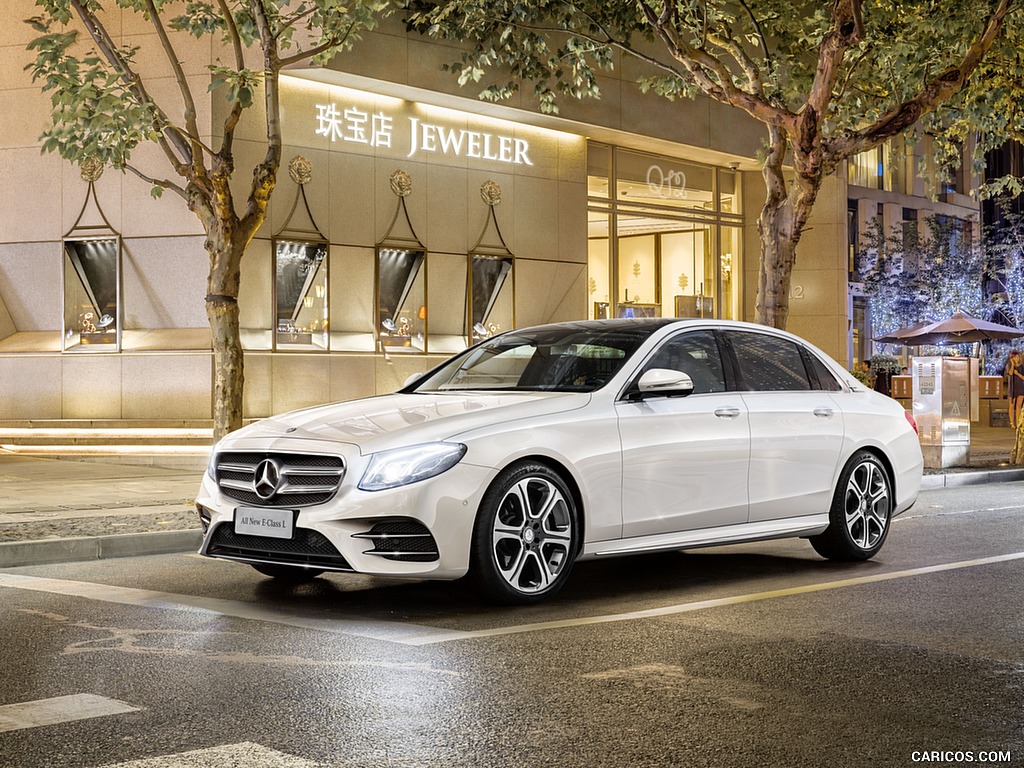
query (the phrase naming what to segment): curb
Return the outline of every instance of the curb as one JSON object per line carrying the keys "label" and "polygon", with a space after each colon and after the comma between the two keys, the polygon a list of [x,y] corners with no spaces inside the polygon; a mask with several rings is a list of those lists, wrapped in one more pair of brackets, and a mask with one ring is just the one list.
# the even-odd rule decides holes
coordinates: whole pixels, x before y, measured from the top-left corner
{"label": "curb", "polygon": [[144,533],[115,534],[92,537],[81,537],[34,541],[20,541],[0,543],[0,568],[93,560],[111,558],[199,551],[202,541],[202,533],[198,530],[164,531]]}
{"label": "curb", "polygon": [[950,488],[993,483],[1015,482],[1024,480],[1024,469],[996,469],[944,474],[925,474],[922,478],[921,490],[926,490],[942,488]]}

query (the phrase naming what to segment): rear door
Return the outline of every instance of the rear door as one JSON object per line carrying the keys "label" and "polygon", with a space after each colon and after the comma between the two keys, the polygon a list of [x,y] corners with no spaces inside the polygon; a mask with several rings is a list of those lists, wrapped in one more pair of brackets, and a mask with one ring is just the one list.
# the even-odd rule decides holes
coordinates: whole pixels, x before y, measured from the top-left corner
{"label": "rear door", "polygon": [[791,339],[766,333],[728,330],[723,334],[736,360],[739,386],[748,414],[751,444],[748,487],[751,523],[828,512],[833,492],[832,484],[844,442],[843,415],[836,401],[823,386],[831,387],[836,382],[822,384],[811,352]]}

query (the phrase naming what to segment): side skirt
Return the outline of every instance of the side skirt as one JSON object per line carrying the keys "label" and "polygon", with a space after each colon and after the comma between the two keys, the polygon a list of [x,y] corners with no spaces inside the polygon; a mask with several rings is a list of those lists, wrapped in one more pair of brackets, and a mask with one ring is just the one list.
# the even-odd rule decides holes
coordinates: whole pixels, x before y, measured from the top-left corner
{"label": "side skirt", "polygon": [[780,520],[733,525],[674,533],[631,538],[623,540],[588,542],[579,557],[585,559],[666,550],[684,549],[733,544],[782,538],[807,537],[819,534],[827,528],[830,518],[825,514]]}

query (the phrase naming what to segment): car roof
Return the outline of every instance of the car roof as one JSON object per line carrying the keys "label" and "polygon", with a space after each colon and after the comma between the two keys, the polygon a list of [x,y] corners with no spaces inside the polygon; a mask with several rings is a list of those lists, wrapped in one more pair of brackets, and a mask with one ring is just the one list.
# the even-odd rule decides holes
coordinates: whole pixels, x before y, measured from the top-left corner
{"label": "car roof", "polygon": [[568,328],[583,330],[643,330],[650,334],[668,326],[685,327],[689,325],[710,326],[725,329],[739,329],[771,332],[789,336],[793,335],[769,326],[742,321],[710,318],[689,318],[659,317],[657,318],[617,318],[570,321],[542,324],[516,329],[520,331],[529,331],[541,329]]}

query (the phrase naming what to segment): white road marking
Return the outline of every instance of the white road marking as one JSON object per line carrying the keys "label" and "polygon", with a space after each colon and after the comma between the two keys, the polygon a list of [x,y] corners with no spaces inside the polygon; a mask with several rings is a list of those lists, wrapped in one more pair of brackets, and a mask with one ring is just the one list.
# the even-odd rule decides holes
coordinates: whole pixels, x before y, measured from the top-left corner
{"label": "white road marking", "polygon": [[191,751],[163,756],[107,765],[103,768],[210,768],[210,766],[231,766],[231,768],[318,768],[318,764],[250,742],[241,743]]}
{"label": "white road marking", "polygon": [[423,645],[467,639],[498,636],[562,628],[660,617],[708,609],[855,586],[1016,560],[1024,559],[1024,551],[1010,554],[899,571],[748,594],[623,613],[520,625],[454,633],[449,636],[440,635],[436,632],[428,636],[405,638],[402,642],[412,645]]}
{"label": "white road marking", "polygon": [[[893,519],[894,523],[910,520],[947,516],[976,514],[993,512],[1014,511],[1020,511],[1022,508],[1020,504],[1008,506],[971,509],[967,510],[948,509],[947,511],[939,512],[930,512],[922,514],[901,514]],[[942,510],[947,508],[941,505],[932,505],[930,509]]]}
{"label": "white road marking", "polygon": [[116,700],[93,694],[76,694],[0,706],[0,732],[4,732],[138,711],[138,708]]}
{"label": "white road marking", "polygon": [[105,585],[0,573],[0,586],[82,597],[110,602],[174,610],[204,610],[215,614],[386,641],[404,645],[416,646],[598,624],[655,618],[709,609],[908,578],[1024,559],[1024,551],[1001,555],[792,587],[622,613],[490,628],[477,630],[453,630],[406,623],[351,619],[316,619],[297,616],[247,603],[158,592]]}
{"label": "white road marking", "polygon": [[188,610],[206,612],[217,615],[274,623],[332,633],[405,644],[405,637],[429,637],[436,632],[444,635],[446,639],[451,639],[452,630],[438,630],[420,625],[365,619],[323,619],[304,617],[264,606],[244,602],[154,591],[85,582],[0,573],[0,587],[6,587],[79,597],[113,603],[171,610]]}

